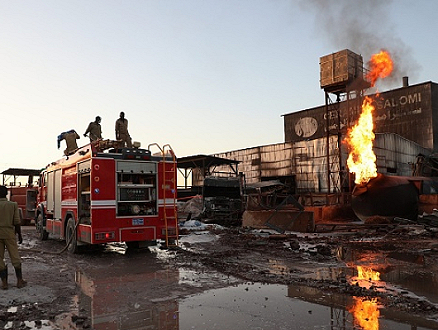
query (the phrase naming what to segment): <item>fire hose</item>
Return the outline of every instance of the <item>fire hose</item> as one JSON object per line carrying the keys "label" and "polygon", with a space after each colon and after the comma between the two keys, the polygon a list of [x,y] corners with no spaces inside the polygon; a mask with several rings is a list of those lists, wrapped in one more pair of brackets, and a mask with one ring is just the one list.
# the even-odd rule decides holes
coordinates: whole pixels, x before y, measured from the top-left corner
{"label": "fire hose", "polygon": [[74,235],[76,235],[77,226],[79,225],[79,221],[76,223],[71,236],[70,237],[68,241],[66,241],[66,244],[61,250],[53,252],[51,251],[47,251],[39,249],[19,249],[19,251],[33,252],[40,253],[44,253],[56,255],[61,254],[67,250],[73,239]]}

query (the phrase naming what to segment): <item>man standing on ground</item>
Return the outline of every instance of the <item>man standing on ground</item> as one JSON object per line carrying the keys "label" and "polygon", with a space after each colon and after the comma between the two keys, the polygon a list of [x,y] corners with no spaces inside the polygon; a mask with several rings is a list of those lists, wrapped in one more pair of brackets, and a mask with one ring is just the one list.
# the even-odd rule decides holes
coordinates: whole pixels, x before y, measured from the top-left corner
{"label": "man standing on ground", "polygon": [[102,139],[101,132],[101,127],[100,123],[101,121],[101,117],[99,116],[97,116],[94,122],[90,122],[86,131],[84,134],[85,138],[89,132],[89,136],[90,142],[92,142],[99,139]]}
{"label": "man standing on ground", "polygon": [[125,145],[129,148],[133,147],[132,146],[131,138],[128,131],[128,121],[125,117],[124,111],[120,113],[120,117],[121,118],[117,119],[115,126],[116,140],[121,140],[122,142],[122,146],[124,147]]}
{"label": "man standing on ground", "polygon": [[21,259],[18,252],[18,247],[16,239],[16,233],[18,236],[18,243],[22,244],[22,239],[18,206],[17,202],[11,202],[7,200],[7,188],[1,184],[0,189],[0,276],[2,283],[2,290],[8,290],[8,281],[7,283],[8,273],[7,266],[4,260],[5,249],[7,249],[12,264],[15,270],[17,281],[17,288],[23,288],[28,283],[22,279]]}

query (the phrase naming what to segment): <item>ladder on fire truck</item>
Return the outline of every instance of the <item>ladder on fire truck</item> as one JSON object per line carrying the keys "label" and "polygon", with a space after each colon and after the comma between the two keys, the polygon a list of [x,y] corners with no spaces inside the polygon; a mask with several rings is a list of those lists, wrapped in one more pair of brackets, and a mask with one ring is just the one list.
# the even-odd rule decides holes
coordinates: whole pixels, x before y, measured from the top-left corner
{"label": "ladder on fire truck", "polygon": [[[177,190],[177,180],[176,176],[177,166],[177,162],[175,154],[173,150],[169,144],[163,145],[161,148],[157,143],[153,143],[148,145],[148,150],[150,150],[151,146],[157,146],[160,150],[162,157],[162,164],[163,168],[162,175],[163,175],[162,182],[164,210],[165,232],[165,237],[166,247],[177,247],[179,235],[178,230],[177,207],[177,200],[176,196]],[[167,204],[167,200],[165,192],[168,183],[173,195],[173,200],[172,204],[173,210],[173,216],[168,216],[166,210]],[[172,167],[170,171],[166,169],[166,159],[167,151],[172,157]],[[169,232],[169,223],[175,222],[175,231]],[[172,180],[166,180],[166,174],[172,173]]]}

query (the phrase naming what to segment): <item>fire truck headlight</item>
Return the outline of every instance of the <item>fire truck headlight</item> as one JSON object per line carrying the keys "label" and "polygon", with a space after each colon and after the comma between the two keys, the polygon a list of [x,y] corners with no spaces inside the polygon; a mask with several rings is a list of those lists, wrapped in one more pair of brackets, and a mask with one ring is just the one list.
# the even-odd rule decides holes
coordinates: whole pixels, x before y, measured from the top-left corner
{"label": "fire truck headlight", "polygon": [[134,214],[139,214],[141,210],[139,205],[135,204],[136,205],[132,205],[131,208],[131,212]]}

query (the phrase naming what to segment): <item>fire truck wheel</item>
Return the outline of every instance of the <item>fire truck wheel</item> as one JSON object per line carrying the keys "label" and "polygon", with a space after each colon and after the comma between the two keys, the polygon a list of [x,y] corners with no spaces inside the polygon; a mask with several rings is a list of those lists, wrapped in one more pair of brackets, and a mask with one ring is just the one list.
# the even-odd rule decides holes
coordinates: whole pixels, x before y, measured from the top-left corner
{"label": "fire truck wheel", "polygon": [[36,225],[36,229],[38,236],[39,239],[43,241],[48,239],[49,234],[48,232],[44,230],[43,223],[43,218],[42,214],[39,214],[37,218]]}
{"label": "fire truck wheel", "polygon": [[66,244],[68,244],[68,246],[67,250],[71,253],[78,253],[78,248],[76,235],[75,222],[72,218],[70,218],[67,223],[66,232]]}

